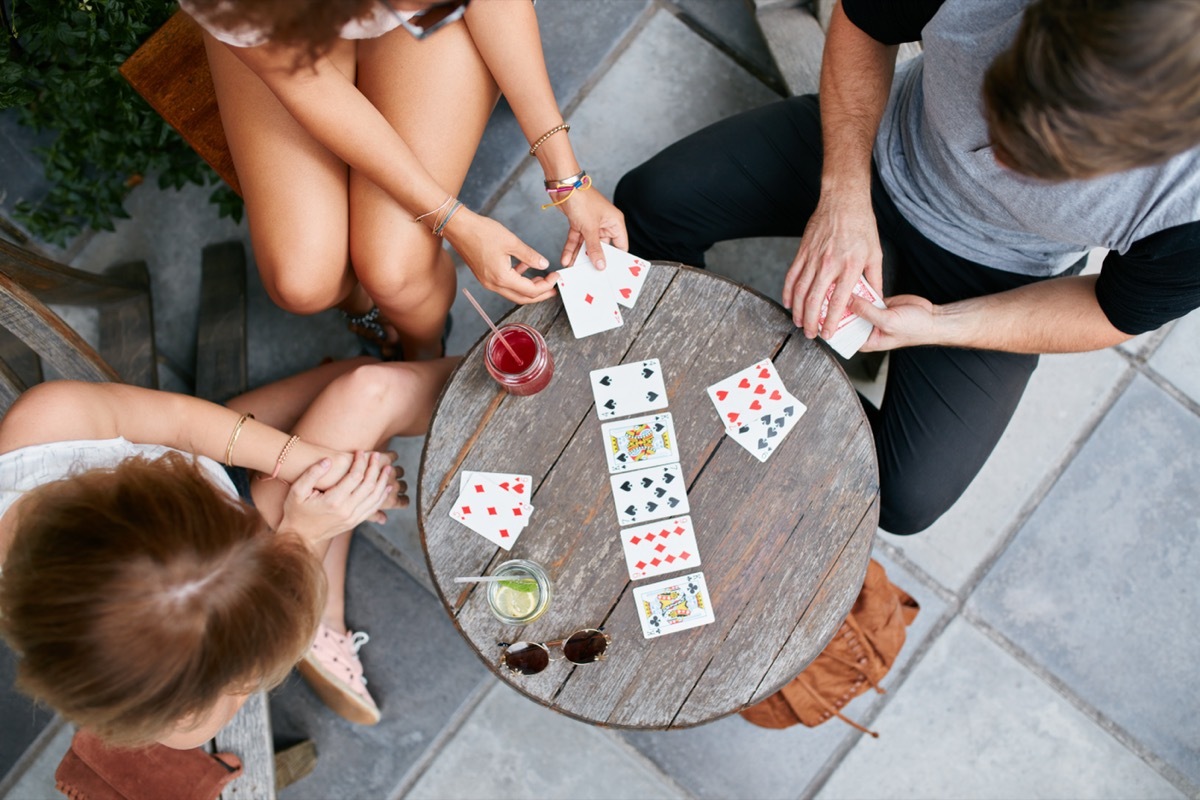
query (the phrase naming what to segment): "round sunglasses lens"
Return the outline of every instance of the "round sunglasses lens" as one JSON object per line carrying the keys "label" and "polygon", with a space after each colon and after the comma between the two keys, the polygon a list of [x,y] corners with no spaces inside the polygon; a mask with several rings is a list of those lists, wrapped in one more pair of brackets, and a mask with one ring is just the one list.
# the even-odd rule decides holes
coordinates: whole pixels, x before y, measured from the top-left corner
{"label": "round sunglasses lens", "polygon": [[563,643],[563,653],[567,660],[577,664],[586,664],[595,662],[606,651],[608,642],[604,634],[598,631],[582,631],[574,634]]}
{"label": "round sunglasses lens", "polygon": [[545,648],[528,642],[516,642],[507,649],[504,658],[504,664],[513,671],[526,675],[531,675],[541,672],[549,665],[549,654]]}

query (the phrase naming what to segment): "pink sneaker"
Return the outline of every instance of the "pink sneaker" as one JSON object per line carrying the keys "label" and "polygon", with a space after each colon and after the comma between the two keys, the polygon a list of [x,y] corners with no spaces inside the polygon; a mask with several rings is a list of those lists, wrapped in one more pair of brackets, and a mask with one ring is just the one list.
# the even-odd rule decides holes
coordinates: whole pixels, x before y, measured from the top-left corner
{"label": "pink sneaker", "polygon": [[367,690],[361,662],[357,654],[360,648],[370,640],[365,632],[349,632],[342,636],[321,623],[309,650],[296,667],[325,704],[345,719],[358,724],[373,725],[379,722],[381,715],[375,702]]}

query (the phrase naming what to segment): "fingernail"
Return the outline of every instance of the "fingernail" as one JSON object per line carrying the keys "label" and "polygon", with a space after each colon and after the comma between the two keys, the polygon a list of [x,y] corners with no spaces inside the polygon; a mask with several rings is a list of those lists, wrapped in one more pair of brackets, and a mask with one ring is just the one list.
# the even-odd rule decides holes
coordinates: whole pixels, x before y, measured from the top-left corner
{"label": "fingernail", "polygon": [[328,469],[332,465],[331,459],[325,457],[320,462],[320,467],[323,469]]}
{"label": "fingernail", "polygon": [[544,258],[540,258],[539,263],[540,268],[545,269],[549,267],[549,261],[543,257]]}
{"label": "fingernail", "polygon": [[596,265],[599,270],[603,270],[606,268],[606,264],[604,260],[596,260]]}

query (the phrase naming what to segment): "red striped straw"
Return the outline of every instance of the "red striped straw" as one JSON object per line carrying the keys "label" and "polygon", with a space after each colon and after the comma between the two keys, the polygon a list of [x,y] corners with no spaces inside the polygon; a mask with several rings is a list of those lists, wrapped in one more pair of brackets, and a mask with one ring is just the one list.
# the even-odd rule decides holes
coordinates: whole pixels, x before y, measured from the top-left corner
{"label": "red striped straw", "polygon": [[466,297],[493,331],[504,346],[519,364],[522,360],[508,343],[503,335],[480,305],[465,286],[462,290]]}

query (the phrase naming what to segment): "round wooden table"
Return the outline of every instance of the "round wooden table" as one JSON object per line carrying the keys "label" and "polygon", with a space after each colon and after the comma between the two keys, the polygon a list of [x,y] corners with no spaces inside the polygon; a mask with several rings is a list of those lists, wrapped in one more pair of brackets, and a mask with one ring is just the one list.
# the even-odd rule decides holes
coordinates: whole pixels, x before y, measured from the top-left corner
{"label": "round wooden table", "polygon": [[[746,287],[700,270],[655,262],[634,310],[623,309],[624,327],[576,340],[559,300],[516,308],[507,318],[541,330],[556,362],[550,387],[531,397],[509,396],[486,374],[479,343],[465,357],[439,399],[423,454],[418,491],[418,517],[426,555],[439,595],[458,629],[496,675],[539,703],[580,720],[613,727],[660,729],[693,726],[745,708],[779,689],[805,667],[833,636],[855,600],[865,574],[878,515],[878,473],[870,429],[852,386],[825,346],[806,340],[780,306]],[[661,360],[704,573],[715,617],[713,624],[644,640],[630,590],[672,575],[629,581],[589,379],[593,369],[649,358]],[[772,358],[787,388],[809,409],[767,462],[761,463],[725,434],[705,388],[765,357]],[[463,469],[532,475],[534,513],[509,553],[449,517]],[[544,616],[524,628],[506,626],[491,616],[482,584],[454,584],[454,576],[482,575],[509,558],[527,558],[545,566],[553,585],[552,603]],[[557,661],[535,676],[515,675],[499,667],[500,642],[557,640],[583,628],[602,626],[613,637],[607,660],[586,666]]]}

